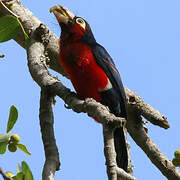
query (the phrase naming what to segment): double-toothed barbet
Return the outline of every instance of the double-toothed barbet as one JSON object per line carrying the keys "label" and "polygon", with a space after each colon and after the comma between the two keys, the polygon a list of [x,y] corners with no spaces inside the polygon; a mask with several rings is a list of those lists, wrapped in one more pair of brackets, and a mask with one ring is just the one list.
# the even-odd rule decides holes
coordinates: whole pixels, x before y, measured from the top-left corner
{"label": "double-toothed barbet", "polygon": [[[61,65],[69,77],[79,97],[84,99],[87,98],[92,98],[106,106],[108,106],[110,110],[115,116],[122,117],[127,119],[126,106],[126,99],[123,85],[121,80],[120,75],[111,57],[108,53],[104,47],[98,44],[91,30],[90,26],[87,21],[80,17],[75,16],[69,11],[59,4],[59,7],[55,6],[49,10],[53,12],[61,28],[61,34],[59,43],[60,45],[59,56],[59,60]],[[126,143],[123,126],[114,130],[114,138],[115,150],[117,155],[116,158],[117,166],[127,171],[128,159]],[[98,123],[98,120],[95,116],[94,118]]]}

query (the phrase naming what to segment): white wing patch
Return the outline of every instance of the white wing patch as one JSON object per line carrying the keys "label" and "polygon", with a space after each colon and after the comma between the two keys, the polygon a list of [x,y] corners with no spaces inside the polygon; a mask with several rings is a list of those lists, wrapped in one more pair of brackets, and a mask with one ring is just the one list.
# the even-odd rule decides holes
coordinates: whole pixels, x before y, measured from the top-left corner
{"label": "white wing patch", "polygon": [[100,90],[100,91],[104,91],[108,90],[112,88],[112,85],[108,77],[108,82],[105,88]]}

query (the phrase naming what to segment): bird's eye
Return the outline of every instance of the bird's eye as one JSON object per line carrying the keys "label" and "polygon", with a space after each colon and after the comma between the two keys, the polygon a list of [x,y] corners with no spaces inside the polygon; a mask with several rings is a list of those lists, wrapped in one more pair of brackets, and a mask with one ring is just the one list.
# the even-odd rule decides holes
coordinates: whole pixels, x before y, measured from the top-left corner
{"label": "bird's eye", "polygon": [[82,19],[78,18],[77,21],[77,23],[82,24],[83,24],[84,21]]}
{"label": "bird's eye", "polygon": [[78,23],[84,30],[86,28],[86,24],[84,20],[81,18],[77,18],[76,21],[77,25]]}

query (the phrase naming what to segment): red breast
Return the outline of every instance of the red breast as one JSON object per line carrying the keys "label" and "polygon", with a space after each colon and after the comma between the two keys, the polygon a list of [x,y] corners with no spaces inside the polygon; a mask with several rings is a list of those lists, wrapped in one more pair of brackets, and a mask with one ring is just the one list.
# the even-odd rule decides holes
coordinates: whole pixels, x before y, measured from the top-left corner
{"label": "red breast", "polygon": [[60,53],[59,55],[60,63],[69,76],[77,93],[83,98],[90,97],[94,98],[97,102],[101,100],[100,91],[101,91],[106,87],[108,83],[108,79],[106,74],[105,73],[98,65],[95,60],[90,47],[80,42],[74,42],[64,45],[60,41]]}

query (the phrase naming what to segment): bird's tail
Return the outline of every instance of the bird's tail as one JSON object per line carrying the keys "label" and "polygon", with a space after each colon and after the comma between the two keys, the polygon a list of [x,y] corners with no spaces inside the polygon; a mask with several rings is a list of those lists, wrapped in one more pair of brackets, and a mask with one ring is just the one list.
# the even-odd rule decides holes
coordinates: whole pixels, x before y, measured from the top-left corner
{"label": "bird's tail", "polygon": [[128,155],[126,142],[124,132],[123,127],[119,127],[121,128],[116,128],[114,131],[114,140],[116,155],[116,159],[117,165],[118,167],[124,169],[127,173],[128,159]]}

